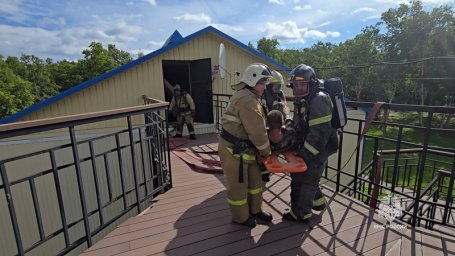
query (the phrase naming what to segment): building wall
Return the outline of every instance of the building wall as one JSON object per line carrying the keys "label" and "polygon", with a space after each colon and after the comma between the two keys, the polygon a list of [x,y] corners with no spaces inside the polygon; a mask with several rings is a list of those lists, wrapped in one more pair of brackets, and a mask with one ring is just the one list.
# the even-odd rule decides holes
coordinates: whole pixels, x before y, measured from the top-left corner
{"label": "building wall", "polygon": [[[23,121],[34,120],[52,117],[92,112],[139,105],[143,104],[142,94],[160,100],[164,100],[164,86],[162,64],[162,60],[195,60],[199,59],[210,58],[213,66],[218,64],[219,46],[221,42],[225,45],[226,55],[226,77],[222,80],[219,75],[216,75],[213,85],[213,93],[219,93],[232,94],[232,90],[230,86],[239,82],[240,77],[235,75],[237,71],[241,73],[250,64],[254,62],[264,62],[263,60],[226,40],[212,33],[208,33],[202,36],[188,42],[109,78],[36,111],[28,115],[17,121]],[[104,122],[102,127],[99,124],[87,125],[87,129],[113,127],[126,125],[119,121],[113,121],[111,122]],[[273,69],[278,68],[268,63],[266,63]],[[134,121],[141,122],[139,119]]]}

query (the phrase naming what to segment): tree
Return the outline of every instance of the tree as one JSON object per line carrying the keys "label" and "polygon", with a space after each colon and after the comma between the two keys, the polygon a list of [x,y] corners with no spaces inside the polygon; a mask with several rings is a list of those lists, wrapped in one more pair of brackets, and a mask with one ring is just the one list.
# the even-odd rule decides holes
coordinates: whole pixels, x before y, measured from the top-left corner
{"label": "tree", "polygon": [[67,90],[74,86],[83,82],[84,80],[84,75],[82,71],[81,64],[78,62],[63,60],[56,63],[50,65],[50,71],[54,79],[56,84],[60,86],[60,92]]}
{"label": "tree", "polygon": [[107,49],[103,48],[102,44],[98,42],[92,42],[89,46],[89,48],[82,51],[84,55],[84,59],[80,61],[84,76],[83,75],[84,81],[91,79],[113,69],[117,66],[115,61],[109,53]]}
{"label": "tree", "polygon": [[279,51],[278,47],[279,43],[277,39],[268,39],[264,37],[257,42],[257,50],[262,53],[273,59],[278,59],[279,55]]}
{"label": "tree", "polygon": [[108,47],[108,53],[113,59],[116,65],[117,66],[121,66],[130,62],[134,59],[133,58],[130,53],[127,52],[122,50],[117,49],[114,44],[109,44]]}
{"label": "tree", "polygon": [[16,75],[6,62],[0,59],[0,118],[13,114],[20,110],[33,104],[34,100],[34,96],[32,92],[33,85],[29,82]]}
{"label": "tree", "polygon": [[39,102],[48,98],[58,93],[59,87],[55,82],[53,78],[49,69],[50,65],[52,64],[52,60],[48,59],[45,61],[33,55],[22,54],[18,60],[16,57],[8,57],[6,62],[15,74],[28,81],[33,84],[33,90],[35,97],[35,102]]}

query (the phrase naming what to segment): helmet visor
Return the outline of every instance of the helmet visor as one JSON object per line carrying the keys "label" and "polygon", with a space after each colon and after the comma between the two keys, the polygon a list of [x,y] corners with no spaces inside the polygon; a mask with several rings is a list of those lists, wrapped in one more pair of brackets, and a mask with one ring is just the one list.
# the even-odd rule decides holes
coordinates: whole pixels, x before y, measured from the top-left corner
{"label": "helmet visor", "polygon": [[309,94],[310,84],[309,82],[299,81],[293,81],[293,92],[294,96],[299,97],[307,96]]}
{"label": "helmet visor", "polygon": [[271,84],[271,89],[273,93],[279,93],[281,89],[281,84],[277,83],[273,83],[275,84]]}

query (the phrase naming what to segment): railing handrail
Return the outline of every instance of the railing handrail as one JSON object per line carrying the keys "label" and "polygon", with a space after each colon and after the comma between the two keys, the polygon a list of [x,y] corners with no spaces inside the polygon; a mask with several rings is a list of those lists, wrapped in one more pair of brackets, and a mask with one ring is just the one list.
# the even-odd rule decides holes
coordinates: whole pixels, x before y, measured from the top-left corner
{"label": "railing handrail", "polygon": [[169,105],[168,102],[157,100],[155,98],[156,103],[145,105],[141,105],[123,108],[114,109],[87,113],[63,116],[37,120],[18,122],[0,125],[0,139],[27,134],[62,128],[75,124],[79,125],[93,122],[93,120],[102,121],[129,115],[144,113],[152,109],[163,107]]}
{"label": "railing handrail", "polygon": [[[427,151],[428,152],[444,156],[450,156],[448,157],[455,156],[455,153],[451,152],[444,151],[440,150],[437,150],[429,148]],[[402,149],[400,150],[400,154],[403,153],[419,153],[423,151],[423,149],[421,148],[409,148],[407,149]],[[381,151],[383,155],[391,154],[395,154],[396,152],[396,150],[392,149],[388,150],[383,150]]]}
{"label": "railing handrail", "polygon": [[[168,103],[153,99],[152,104],[129,107],[96,112],[0,125],[0,138],[7,138],[47,131],[66,128],[69,142],[63,141],[57,145],[43,145],[23,151],[14,151],[12,156],[7,159],[0,158],[0,191],[7,200],[0,202],[9,209],[5,216],[11,219],[12,232],[6,232],[6,237],[16,242],[16,254],[23,255],[34,251],[38,247],[47,243],[56,236],[63,236],[64,240],[56,250],[59,255],[67,254],[85,243],[89,247],[93,244],[95,236],[132,211],[139,213],[152,202],[150,199],[172,187],[172,179],[166,115]],[[84,140],[78,137],[75,128],[81,125],[98,123],[102,121],[115,121],[121,124],[111,128],[112,132]],[[39,237],[30,238],[21,225],[23,218],[34,218]],[[52,193],[50,200],[55,207],[43,215],[44,209],[39,203],[46,199],[37,195],[41,193]],[[60,222],[52,232],[45,228],[51,217],[59,218]],[[32,205],[32,211],[24,211],[25,207],[14,207],[21,204]],[[39,164],[23,166],[28,161],[40,161]],[[25,194],[31,194],[31,200],[22,200]],[[69,194],[74,195],[70,203],[65,203]],[[76,225],[80,226],[83,230],[73,229]],[[55,189],[55,193],[50,192],[45,189]],[[8,248],[8,252],[13,252],[14,248]],[[136,122],[133,126],[133,118],[137,118]],[[27,243],[31,238],[33,243]]]}

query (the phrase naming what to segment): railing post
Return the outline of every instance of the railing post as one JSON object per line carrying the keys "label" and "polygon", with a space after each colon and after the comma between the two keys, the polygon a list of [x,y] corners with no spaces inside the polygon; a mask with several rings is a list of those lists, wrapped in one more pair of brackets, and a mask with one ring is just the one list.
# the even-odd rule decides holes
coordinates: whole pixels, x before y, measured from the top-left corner
{"label": "railing post", "polygon": [[79,195],[81,202],[82,212],[84,221],[84,225],[86,234],[88,247],[92,246],[92,242],[90,225],[89,223],[87,207],[85,197],[85,193],[81,170],[80,161],[78,150],[77,143],[74,126],[69,126],[69,130],[73,155],[74,162],[76,171],[78,185],[79,191]]}
{"label": "railing post", "polygon": [[339,192],[340,185],[341,167],[342,155],[343,149],[342,151],[343,141],[343,132],[340,133],[340,138],[338,154],[337,172],[336,185],[336,191]]}
{"label": "railing post", "polygon": [[423,178],[423,172],[425,171],[425,167],[426,155],[428,147],[431,128],[432,121],[433,117],[433,111],[430,111],[428,114],[427,126],[426,126],[424,142],[423,149],[421,156],[421,159],[419,167],[418,176],[418,182],[416,192],[415,202],[412,217],[411,224],[414,228],[415,227],[417,223],[417,216],[419,208],[420,199],[421,193],[421,189]]}
{"label": "railing post", "polygon": [[136,160],[135,144],[134,140],[132,123],[131,118],[131,116],[127,116],[128,127],[128,131],[129,135],[131,152],[132,162],[133,174],[135,185],[135,193],[137,205],[137,207],[138,215],[141,211],[140,200],[139,189],[138,176]]}
{"label": "railing post", "polygon": [[120,179],[121,187],[123,202],[124,209],[128,209],[126,192],[125,181],[125,175],[123,167],[123,160],[121,150],[121,145],[120,141],[119,134],[116,134],[115,137],[116,141],[116,145],[117,149],[116,148],[117,154],[119,167],[120,175]]}
{"label": "railing post", "polygon": [[446,201],[445,203],[443,216],[442,220],[443,224],[446,224],[448,221],[449,214],[448,213],[449,209],[449,205],[451,202],[453,198],[453,194],[452,196],[453,191],[455,175],[455,156],[454,156],[451,173],[450,176],[449,186],[448,189]]}
{"label": "railing post", "polygon": [[57,198],[60,212],[60,218],[62,223],[62,227],[64,234],[64,238],[66,247],[69,247],[70,243],[70,240],[68,232],[68,227],[67,223],[66,216],[62,194],[61,186],[59,176],[54,150],[50,150],[50,157],[53,174],[54,181],[57,194]]}
{"label": "railing post", "polygon": [[394,163],[393,173],[392,182],[391,193],[392,195],[395,193],[395,189],[396,183],[398,179],[398,163],[400,155],[401,146],[403,131],[403,126],[400,126],[399,129],[397,141],[395,156]]}
{"label": "railing post", "polygon": [[[172,189],[173,184],[172,183],[172,170],[170,150],[170,144],[168,127],[166,123],[165,122],[166,127],[162,128],[165,130],[165,142],[166,144],[164,148],[167,149],[167,153],[166,151],[168,161],[167,163],[168,167],[169,183],[169,185]],[[167,115],[167,110],[165,112]]]}
{"label": "railing post", "polygon": [[0,169],[2,181],[4,187],[5,195],[8,205],[8,207],[12,223],[14,234],[19,255],[25,255],[22,242],[19,228],[16,213],[12,196],[11,189],[8,178],[7,179],[7,174],[4,163],[0,161]]}
{"label": "railing post", "polygon": [[367,200],[368,204],[372,203],[371,202],[372,197],[370,195],[372,187],[372,185],[374,182],[379,163],[378,147],[378,138],[375,138],[374,142],[373,161],[372,168],[370,173],[367,195],[368,193]]}
{"label": "railing post", "polygon": [[[354,178],[353,197],[356,198],[357,187],[358,177],[359,166],[360,156],[360,142],[359,140],[356,151],[356,155],[354,171]],[[362,121],[359,121],[358,129],[357,134],[360,136],[362,133]],[[365,144],[365,139],[364,140],[363,138],[362,143]],[[364,149],[364,147],[362,147],[362,152]],[[363,165],[362,163],[362,167],[363,169]]]}

